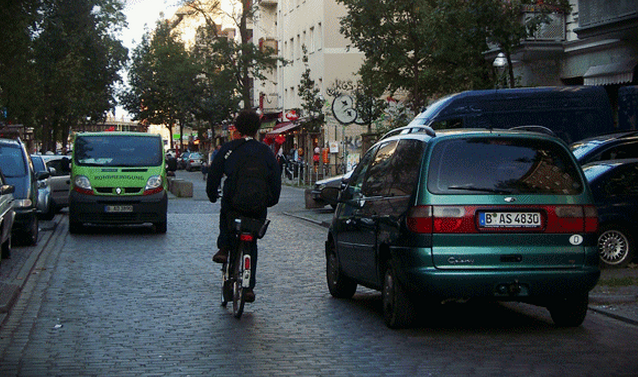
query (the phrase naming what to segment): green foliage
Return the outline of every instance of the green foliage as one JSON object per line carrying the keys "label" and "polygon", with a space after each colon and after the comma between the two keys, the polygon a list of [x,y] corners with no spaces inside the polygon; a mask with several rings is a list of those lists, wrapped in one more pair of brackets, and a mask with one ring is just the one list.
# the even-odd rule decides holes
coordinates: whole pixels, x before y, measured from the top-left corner
{"label": "green foliage", "polygon": [[311,133],[319,133],[324,122],[323,105],[324,101],[320,94],[320,89],[316,86],[315,82],[311,77],[311,71],[308,64],[308,60],[307,49],[305,45],[302,45],[302,60],[306,68],[303,73],[298,88],[298,92],[301,99],[304,112],[305,121],[302,123],[305,130]]}
{"label": "green foliage", "polygon": [[[369,84],[374,90],[393,94],[399,91],[408,93],[408,105],[413,112],[418,112],[425,106],[430,98],[464,90],[490,88],[496,81],[491,63],[484,60],[483,53],[489,49],[488,42],[495,43],[508,55],[520,42],[546,22],[549,12],[570,10],[568,0],[548,0],[541,2],[534,0],[391,0],[336,0],[347,8],[348,12],[341,20],[341,31],[365,56],[365,62],[359,74],[367,73],[377,79]],[[537,12],[535,16],[523,21],[521,17],[523,9]]]}

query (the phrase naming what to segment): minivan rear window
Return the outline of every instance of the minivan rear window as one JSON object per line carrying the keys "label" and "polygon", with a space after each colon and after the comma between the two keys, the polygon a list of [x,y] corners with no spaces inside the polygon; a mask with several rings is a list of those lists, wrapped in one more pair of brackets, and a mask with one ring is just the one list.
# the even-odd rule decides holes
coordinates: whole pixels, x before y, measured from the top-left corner
{"label": "minivan rear window", "polygon": [[549,194],[574,195],[581,193],[584,186],[576,165],[566,150],[550,140],[534,140],[518,138],[505,138],[481,137],[450,140],[437,144],[433,151],[428,174],[428,191],[437,194]]}
{"label": "minivan rear window", "polygon": [[75,159],[74,163],[85,166],[115,166],[134,167],[157,166],[162,165],[162,150],[161,139],[157,137],[122,135],[110,135],[106,136],[78,136],[75,142],[75,149],[74,153]]}
{"label": "minivan rear window", "polygon": [[18,145],[3,145],[0,149],[0,158],[3,162],[0,164],[4,176],[8,178],[14,178],[26,176],[28,171],[23,157],[22,150]]}

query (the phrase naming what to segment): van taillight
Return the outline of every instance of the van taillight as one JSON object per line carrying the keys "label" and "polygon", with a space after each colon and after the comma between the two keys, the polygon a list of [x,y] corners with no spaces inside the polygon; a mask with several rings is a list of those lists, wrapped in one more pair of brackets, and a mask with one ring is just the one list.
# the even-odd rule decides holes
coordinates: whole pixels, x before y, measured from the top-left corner
{"label": "van taillight", "polygon": [[[548,225],[545,231],[547,233],[582,233],[580,232],[591,233],[596,232],[598,227],[598,220],[597,211],[594,206],[557,206],[555,207],[548,207]],[[552,221],[552,217],[554,217],[554,221]]]}
{"label": "van taillight", "polygon": [[406,223],[409,230],[416,233],[431,233],[433,229],[432,206],[415,206],[410,209],[407,215]]}
{"label": "van taillight", "polygon": [[475,207],[454,206],[416,206],[411,209],[408,214],[407,221],[408,229],[417,233],[475,233],[476,229],[473,219],[475,211]]}

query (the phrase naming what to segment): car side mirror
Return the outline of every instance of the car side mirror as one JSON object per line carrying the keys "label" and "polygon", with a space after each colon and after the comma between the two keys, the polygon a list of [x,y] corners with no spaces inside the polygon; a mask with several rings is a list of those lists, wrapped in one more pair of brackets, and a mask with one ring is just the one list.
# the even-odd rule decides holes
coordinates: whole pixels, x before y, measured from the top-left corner
{"label": "car side mirror", "polygon": [[341,191],[339,188],[335,187],[326,187],[321,190],[320,197],[330,205],[335,207],[338,202],[339,202],[339,198]]}
{"label": "car side mirror", "polygon": [[12,185],[2,185],[0,189],[0,193],[1,195],[10,194],[15,192],[15,187]]}
{"label": "car side mirror", "polygon": [[37,181],[46,179],[50,177],[50,173],[47,171],[40,171],[35,174]]}

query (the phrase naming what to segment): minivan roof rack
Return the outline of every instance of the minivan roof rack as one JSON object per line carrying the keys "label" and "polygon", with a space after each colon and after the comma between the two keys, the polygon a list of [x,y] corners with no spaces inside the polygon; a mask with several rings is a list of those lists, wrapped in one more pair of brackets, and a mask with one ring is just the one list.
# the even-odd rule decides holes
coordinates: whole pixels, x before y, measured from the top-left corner
{"label": "minivan roof rack", "polygon": [[550,129],[546,127],[538,125],[525,125],[521,126],[511,127],[510,130],[517,130],[534,132],[546,134],[552,136],[556,136],[556,134]]}
{"label": "minivan roof rack", "polygon": [[431,137],[435,137],[436,133],[431,127],[423,125],[409,125],[407,126],[401,127],[391,130],[383,135],[381,139],[385,139],[385,138],[402,134],[420,133],[424,133]]}

